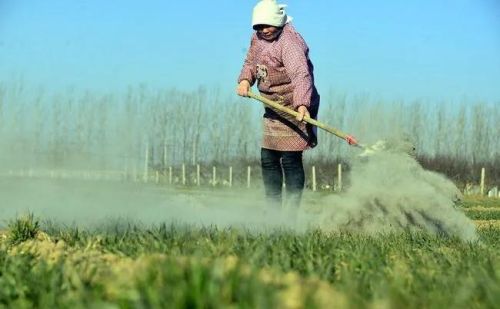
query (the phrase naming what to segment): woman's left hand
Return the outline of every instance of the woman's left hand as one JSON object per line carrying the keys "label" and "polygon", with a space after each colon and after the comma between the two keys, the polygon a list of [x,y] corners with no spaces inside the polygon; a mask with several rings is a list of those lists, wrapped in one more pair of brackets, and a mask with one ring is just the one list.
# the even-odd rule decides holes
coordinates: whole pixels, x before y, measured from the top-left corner
{"label": "woman's left hand", "polygon": [[299,121],[303,121],[305,117],[309,118],[310,116],[310,114],[306,106],[299,106],[297,112],[299,113],[296,118],[298,122]]}

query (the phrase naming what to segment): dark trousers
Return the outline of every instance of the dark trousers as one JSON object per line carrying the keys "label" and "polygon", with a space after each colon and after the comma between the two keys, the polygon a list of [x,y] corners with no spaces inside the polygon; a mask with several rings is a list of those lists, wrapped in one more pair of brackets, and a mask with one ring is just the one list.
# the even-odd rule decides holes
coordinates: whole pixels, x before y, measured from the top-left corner
{"label": "dark trousers", "polygon": [[305,182],[305,175],[302,160],[302,151],[280,151],[261,148],[261,159],[262,173],[265,190],[265,195],[269,202],[277,206],[281,207],[282,203],[282,196],[283,178],[285,179],[286,195],[285,203],[287,207],[297,208],[300,206],[300,202]]}

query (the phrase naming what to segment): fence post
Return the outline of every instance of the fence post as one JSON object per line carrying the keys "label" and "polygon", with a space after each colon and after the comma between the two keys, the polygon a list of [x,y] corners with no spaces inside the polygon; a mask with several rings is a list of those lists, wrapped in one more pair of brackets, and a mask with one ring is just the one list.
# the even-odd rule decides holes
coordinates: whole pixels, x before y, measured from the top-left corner
{"label": "fence post", "polygon": [[146,143],[145,156],[144,167],[143,180],[146,184],[148,182],[149,174],[148,176],[149,158],[149,148],[148,143]]}
{"label": "fence post", "polygon": [[159,184],[160,177],[159,172],[160,171],[156,170],[155,175],[155,183],[158,184]]}
{"label": "fence post", "polygon": [[216,187],[214,186],[216,186],[216,168],[217,167],[213,166],[212,171],[212,186]]}
{"label": "fence post", "polygon": [[163,155],[163,167],[164,169],[167,165],[167,144],[168,143],[164,142]]}
{"label": "fence post", "polygon": [[192,164],[195,165],[197,160],[197,143],[196,138],[193,139],[192,152]]}
{"label": "fence post", "polygon": [[338,166],[337,182],[337,186],[338,192],[341,192],[342,190],[343,185],[342,182],[342,164],[339,163]]}
{"label": "fence post", "polygon": [[172,185],[173,175],[173,170],[171,166],[169,166],[168,171],[169,171],[168,180],[169,185]]}
{"label": "fence post", "polygon": [[232,185],[232,177],[233,179],[232,175],[233,177],[232,173],[233,175],[233,169],[231,165],[229,168],[229,186],[231,189]]}
{"label": "fence post", "polygon": [[480,192],[481,196],[484,196],[485,190],[485,170],[484,166],[481,170],[480,188]]}
{"label": "fence post", "polygon": [[182,167],[182,185],[186,185],[186,172],[185,165],[183,162]]}
{"label": "fence post", "polygon": [[251,166],[248,166],[247,169],[247,188],[250,188],[251,186]]}
{"label": "fence post", "polygon": [[200,186],[200,166],[198,163],[196,166],[196,178],[197,186]]}
{"label": "fence post", "polygon": [[315,166],[312,166],[312,188],[313,192],[316,192],[317,190],[316,173],[316,169]]}

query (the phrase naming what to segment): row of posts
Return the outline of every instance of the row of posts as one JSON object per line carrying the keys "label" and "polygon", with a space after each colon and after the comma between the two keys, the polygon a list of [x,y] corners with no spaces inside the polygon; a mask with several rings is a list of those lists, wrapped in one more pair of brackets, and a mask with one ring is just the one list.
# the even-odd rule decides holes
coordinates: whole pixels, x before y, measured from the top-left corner
{"label": "row of posts", "polygon": [[[335,191],[342,191],[343,187],[343,171],[342,164],[338,164]],[[312,191],[317,191],[318,189],[316,166],[311,166],[311,187]],[[485,168],[482,168],[479,189],[479,195],[486,195],[485,183],[486,173]],[[233,185],[233,167],[229,167],[228,179],[223,181],[225,186],[232,187]],[[182,185],[187,185],[186,168],[186,164],[181,164],[181,178],[180,180]],[[248,165],[246,176],[246,187],[250,189],[251,185],[252,168]],[[211,185],[215,187],[217,184],[217,167],[213,166],[212,169]],[[197,186],[201,186],[200,165],[196,164],[196,176],[195,183]],[[174,180],[173,169],[172,167],[168,167],[168,184],[173,184]],[[149,169],[145,166],[143,177],[144,182],[149,182]],[[158,185],[160,181],[160,171],[155,171],[155,181]],[[495,197],[500,197],[500,193],[496,192],[492,192]],[[488,191],[488,195],[492,194]]]}
{"label": "row of posts", "polygon": [[[342,188],[342,164],[338,164],[337,169],[337,185],[336,190],[341,192]],[[311,171],[312,177],[311,182],[311,187],[313,191],[317,191],[318,187],[316,173],[316,167],[312,165]],[[182,163],[181,168],[181,176],[180,181],[182,185],[187,185],[186,169],[186,165]],[[233,168],[231,165],[229,168],[228,178],[225,184],[229,187],[233,187]],[[251,187],[251,182],[252,170],[251,166],[248,166],[246,176],[246,187],[249,188]],[[200,187],[201,184],[201,177],[200,166],[198,163],[196,166],[196,175],[195,184]],[[217,167],[213,166],[212,171],[211,185],[215,187],[217,183]],[[168,184],[173,184],[174,180],[173,169],[170,165],[167,170],[168,175]],[[143,177],[143,182],[148,182],[150,178],[149,174],[149,170],[147,166],[145,166]],[[155,170],[155,181],[158,185],[160,181],[160,172]]]}
{"label": "row of posts", "polygon": [[[146,144],[145,153],[144,171],[143,180],[144,182],[148,182],[149,178],[149,160],[150,156],[149,151],[149,146]],[[337,191],[342,191],[342,165],[338,163],[337,174]],[[312,168],[312,190],[317,191],[316,169],[314,165]],[[181,181],[182,185],[186,185],[187,182],[186,177],[186,169],[185,164],[182,164],[181,169]],[[212,169],[212,178],[211,180],[212,186],[216,186],[217,180],[216,178],[217,172],[215,165]],[[198,163],[196,166],[196,185],[200,186],[201,183],[200,178],[200,166]],[[229,166],[229,177],[227,185],[232,188],[233,182],[233,168]],[[247,168],[247,188],[251,188],[251,168],[249,165]],[[173,183],[173,171],[172,167],[168,167],[168,183],[171,184]],[[155,171],[155,182],[158,184],[160,180],[160,175],[159,171]],[[165,147],[164,152],[165,156],[167,152]],[[166,156],[164,159],[164,164],[166,161]]]}
{"label": "row of posts", "polygon": [[[11,170],[4,176],[12,176],[33,178],[38,177],[63,178],[96,179],[94,180],[111,179],[124,179],[128,178],[128,168],[124,171],[109,171],[105,172],[79,171],[60,171],[52,170],[40,172],[32,169],[16,171]],[[496,197],[500,198],[500,193],[497,186],[487,192],[485,183],[486,177],[486,169],[482,167],[479,186],[471,184],[467,184],[464,191],[464,195],[486,195],[490,197]],[[342,191],[343,187],[343,177],[342,164],[337,165],[337,172],[336,185],[333,189],[336,191]],[[316,173],[316,166],[311,166],[311,189],[316,192],[318,188]],[[223,181],[223,186],[233,187],[233,167],[229,167],[229,178]],[[187,185],[186,167],[183,163],[181,167],[181,176],[180,181],[182,185]],[[250,189],[251,185],[252,168],[248,165],[246,177],[246,187]],[[168,167],[166,176],[169,184],[174,184],[173,167]],[[217,167],[213,166],[212,169],[211,185],[215,187],[217,184]],[[194,181],[197,186],[201,185],[200,165],[196,165],[196,178]],[[142,178],[144,182],[149,182],[150,178],[150,172],[148,168],[145,168]],[[160,172],[155,170],[155,183],[160,184]],[[135,168],[133,174],[133,179],[138,180]],[[331,187],[327,186],[321,189],[331,189]]]}
{"label": "row of posts", "polygon": [[[147,182],[149,178],[149,148],[147,144],[145,149],[144,176],[144,181]],[[342,191],[342,164],[338,164],[337,171],[337,184],[336,191]],[[480,186],[479,190],[481,195],[485,195],[485,168],[481,168],[481,173]],[[315,166],[312,166],[312,190],[317,192],[316,170]],[[247,188],[250,188],[251,184],[251,168],[249,165],[247,168]],[[200,186],[200,167],[199,163],[196,167],[196,182],[197,186]],[[168,180],[169,184],[172,184],[173,179],[173,174],[172,167],[168,167]],[[185,185],[186,183],[186,172],[185,163],[182,166],[182,184]],[[214,165],[212,173],[212,185],[215,186],[216,184],[216,168]],[[227,185],[232,188],[232,167],[229,167],[229,179]],[[155,173],[156,183],[159,183],[160,175],[158,171]],[[164,163],[166,163],[166,156],[167,150],[165,144],[164,155]],[[500,193],[496,192],[495,196],[500,197]]]}

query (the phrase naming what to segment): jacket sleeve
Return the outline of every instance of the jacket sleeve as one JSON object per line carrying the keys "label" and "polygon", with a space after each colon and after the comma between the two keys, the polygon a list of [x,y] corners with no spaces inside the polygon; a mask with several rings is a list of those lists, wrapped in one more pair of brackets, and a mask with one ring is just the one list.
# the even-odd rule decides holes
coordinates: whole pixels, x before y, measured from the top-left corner
{"label": "jacket sleeve", "polygon": [[293,87],[293,106],[295,109],[302,106],[310,107],[311,103],[313,88],[313,79],[309,68],[308,51],[307,46],[296,41],[290,41],[283,44],[282,57],[283,64],[292,83]]}
{"label": "jacket sleeve", "polygon": [[243,80],[247,80],[250,82],[250,86],[254,84],[256,79],[256,66],[254,62],[255,56],[255,50],[256,38],[255,33],[252,37],[249,50],[248,49],[247,55],[245,59],[243,67],[240,74],[238,78],[238,83],[239,83]]}

